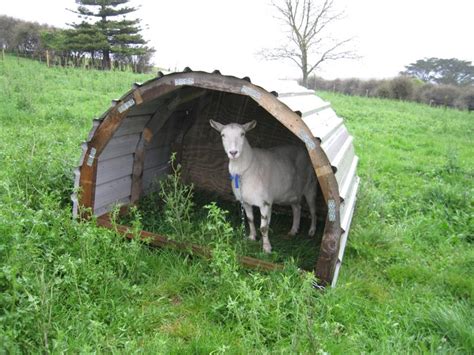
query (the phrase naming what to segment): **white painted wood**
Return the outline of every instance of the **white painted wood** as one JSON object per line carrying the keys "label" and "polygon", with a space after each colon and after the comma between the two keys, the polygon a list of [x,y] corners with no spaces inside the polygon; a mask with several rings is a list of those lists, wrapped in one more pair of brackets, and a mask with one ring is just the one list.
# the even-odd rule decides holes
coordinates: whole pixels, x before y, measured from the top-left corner
{"label": "white painted wood", "polygon": [[114,180],[101,184],[96,186],[95,200],[94,205],[100,207],[105,206],[120,200],[131,195],[131,186],[132,180],[131,175],[127,175],[127,176]]}
{"label": "white painted wood", "polygon": [[149,102],[134,106],[135,107],[131,108],[127,116],[130,117],[146,115],[150,115],[150,116],[156,112],[159,107],[160,99],[156,99]]}
{"label": "white painted wood", "polygon": [[114,136],[108,143],[102,152],[98,159],[99,162],[110,159],[134,153],[141,135],[137,133],[116,137]]}
{"label": "white painted wood", "polygon": [[99,216],[109,212],[113,209],[115,205],[119,206],[126,205],[130,203],[130,196],[119,199],[113,203],[103,206],[99,206],[95,208],[94,209],[94,215]]}
{"label": "white painted wood", "polygon": [[126,135],[142,133],[143,129],[151,117],[151,115],[143,115],[145,116],[129,117],[125,118],[115,133],[114,138]]}
{"label": "white painted wood", "polygon": [[97,172],[96,184],[102,184],[132,174],[133,164],[134,159],[133,154],[123,156],[111,159],[104,161],[98,163]]}

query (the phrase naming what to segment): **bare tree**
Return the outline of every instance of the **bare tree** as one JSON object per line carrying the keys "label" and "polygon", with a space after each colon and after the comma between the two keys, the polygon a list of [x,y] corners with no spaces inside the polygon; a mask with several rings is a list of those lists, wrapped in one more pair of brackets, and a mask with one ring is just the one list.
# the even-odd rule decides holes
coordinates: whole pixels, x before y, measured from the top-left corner
{"label": "bare tree", "polygon": [[261,53],[264,58],[271,60],[288,59],[296,63],[302,72],[302,82],[304,86],[307,86],[309,75],[322,63],[329,60],[350,59],[357,57],[353,51],[345,48],[352,38],[341,40],[336,40],[327,34],[328,26],[342,18],[345,12],[335,11],[334,0],[275,0],[272,4],[278,11],[280,20],[287,26],[288,32],[288,43],[282,47],[264,50]]}

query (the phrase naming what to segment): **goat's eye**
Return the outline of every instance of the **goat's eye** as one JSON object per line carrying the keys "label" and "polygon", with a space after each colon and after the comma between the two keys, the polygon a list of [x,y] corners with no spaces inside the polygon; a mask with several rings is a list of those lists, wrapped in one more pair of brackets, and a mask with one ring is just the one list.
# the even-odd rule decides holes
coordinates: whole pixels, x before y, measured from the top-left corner
{"label": "goat's eye", "polygon": [[225,134],[221,134],[221,137],[224,138],[225,136]]}
{"label": "goat's eye", "polygon": [[244,137],[245,135],[246,134],[242,132],[241,135],[241,137]]}

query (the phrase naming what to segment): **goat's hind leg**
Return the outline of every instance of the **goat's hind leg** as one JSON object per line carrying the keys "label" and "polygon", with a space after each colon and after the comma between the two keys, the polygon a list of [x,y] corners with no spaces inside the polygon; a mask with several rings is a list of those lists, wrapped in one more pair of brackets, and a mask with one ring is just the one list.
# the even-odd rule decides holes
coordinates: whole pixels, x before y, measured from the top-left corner
{"label": "goat's hind leg", "polygon": [[247,218],[247,219],[249,226],[250,232],[248,238],[251,240],[256,240],[256,230],[254,222],[254,218],[253,209],[251,205],[246,203],[243,203],[243,207],[245,211]]}
{"label": "goat's hind leg", "polygon": [[271,214],[272,206],[268,202],[264,202],[262,207],[260,205],[261,221],[260,231],[262,232],[263,248],[264,252],[269,253],[271,252],[271,245],[269,239],[268,232],[269,234],[269,227],[271,218]]}
{"label": "goat's hind leg", "polygon": [[309,236],[314,236],[316,229],[316,200],[317,190],[316,186],[315,186],[308,189],[310,190],[305,193],[305,198],[308,204],[310,212],[311,218],[311,225],[309,230],[308,233]]}
{"label": "goat's hind leg", "polygon": [[300,203],[296,203],[291,205],[292,209],[293,217],[293,222],[292,227],[288,234],[288,235],[293,236],[295,236],[298,232],[300,223],[301,215],[301,205]]}

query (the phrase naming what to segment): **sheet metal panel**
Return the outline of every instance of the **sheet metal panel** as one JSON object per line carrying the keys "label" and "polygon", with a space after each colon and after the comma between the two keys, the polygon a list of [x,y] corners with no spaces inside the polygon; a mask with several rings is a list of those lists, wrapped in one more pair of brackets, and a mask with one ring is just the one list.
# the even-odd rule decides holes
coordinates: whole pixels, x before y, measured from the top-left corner
{"label": "sheet metal panel", "polygon": [[323,110],[309,116],[303,118],[303,120],[311,131],[315,137],[319,138],[324,143],[336,129],[337,130],[339,126],[343,124],[343,119],[337,116],[333,110],[327,108]]}
{"label": "sheet metal panel", "polygon": [[322,148],[325,152],[330,162],[334,160],[338,153],[341,147],[348,138],[349,137],[349,133],[344,125],[340,125],[321,145]]}
{"label": "sheet metal panel", "polygon": [[331,164],[337,168],[335,176],[338,183],[340,186],[343,179],[346,175],[351,165],[355,155],[354,148],[352,143],[353,139],[352,136],[349,136],[341,147],[338,153],[334,159]]}
{"label": "sheet metal panel", "polygon": [[339,249],[338,258],[336,265],[333,279],[331,285],[333,287],[335,287],[337,282],[341,267],[345,249],[347,242],[349,234],[349,229],[352,219],[354,213],[357,193],[360,180],[357,175],[352,188],[352,193],[348,200],[343,203],[345,204],[344,211],[344,215],[341,214],[341,225],[344,231],[341,236]]}
{"label": "sheet metal panel", "polygon": [[279,95],[279,100],[287,105],[291,109],[294,111],[300,111],[303,117],[307,116],[312,113],[327,107],[327,103],[318,97],[314,95],[309,95],[305,94],[305,95],[294,96],[280,97]]}
{"label": "sheet metal panel", "polygon": [[[282,102],[286,104],[294,111],[300,111],[304,121],[315,137],[321,139],[321,146],[333,166],[337,168],[336,177],[339,187],[340,196],[344,200],[341,204],[341,227],[344,231],[341,237],[337,263],[332,285],[335,286],[337,281],[349,232],[350,225],[355,207],[356,197],[359,185],[359,178],[356,173],[359,158],[355,155],[352,137],[345,126],[342,118],[338,117],[337,115],[327,102],[315,96],[314,92],[312,97],[302,91],[301,94],[294,94],[287,97],[279,98]],[[286,91],[280,88],[279,93]]]}
{"label": "sheet metal panel", "polygon": [[346,199],[348,195],[350,188],[351,184],[352,184],[354,179],[357,178],[356,171],[358,164],[359,158],[355,155],[351,164],[350,168],[342,179],[341,183],[339,187],[340,191],[340,196],[344,199]]}

